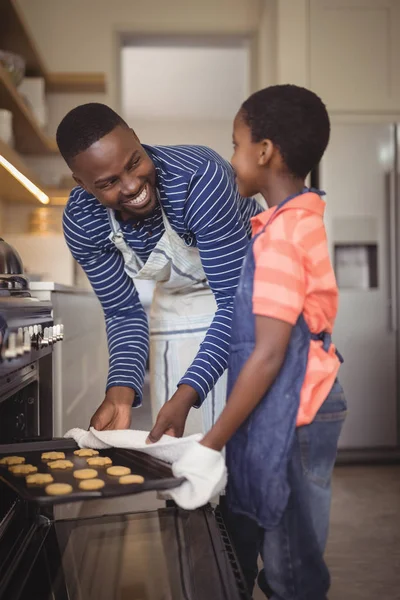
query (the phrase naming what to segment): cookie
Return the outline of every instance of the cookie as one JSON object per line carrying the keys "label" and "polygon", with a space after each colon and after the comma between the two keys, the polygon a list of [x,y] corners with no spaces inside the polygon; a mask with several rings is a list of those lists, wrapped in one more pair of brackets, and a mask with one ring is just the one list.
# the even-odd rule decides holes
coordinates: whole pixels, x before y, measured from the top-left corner
{"label": "cookie", "polygon": [[6,456],[1,459],[0,460],[0,464],[8,466],[13,465],[18,465],[24,463],[25,463],[25,458],[20,456]]}
{"label": "cookie", "polygon": [[92,479],[96,477],[97,477],[98,473],[95,469],[78,469],[80,470],[76,470],[73,472],[73,476],[77,479]]}
{"label": "cookie", "polygon": [[100,489],[104,487],[105,486],[105,482],[103,480],[99,479],[85,479],[87,480],[82,480],[79,484],[79,488],[86,491],[91,491]]}
{"label": "cookie", "polygon": [[128,475],[131,473],[131,469],[127,467],[119,466],[114,466],[107,468],[107,474],[112,476],[116,476],[120,477],[121,476]]}
{"label": "cookie", "polygon": [[99,457],[92,457],[87,459],[87,464],[91,466],[99,466],[101,467],[108,466],[112,465],[112,460],[108,457],[103,457],[97,456]]}
{"label": "cookie", "polygon": [[52,469],[66,469],[71,468],[75,465],[69,460],[56,460],[58,461],[50,462],[48,463],[48,467]]}
{"label": "cookie", "polygon": [[27,485],[43,485],[52,483],[54,480],[51,474],[45,473],[34,473],[36,474],[27,475],[26,480]]}
{"label": "cookie", "polygon": [[53,461],[63,459],[65,459],[65,454],[64,452],[50,451],[51,452],[46,452],[42,453],[41,458],[43,460],[49,460]]}
{"label": "cookie", "polygon": [[131,475],[126,475],[119,478],[119,483],[122,484],[140,484],[144,482],[144,477],[140,476],[141,475],[129,474]]}
{"label": "cookie", "polygon": [[70,484],[62,483],[50,483],[52,484],[47,485],[45,489],[45,492],[49,495],[63,495],[71,493],[73,490],[72,486]]}
{"label": "cookie", "polygon": [[9,471],[16,475],[26,475],[32,473],[36,473],[38,469],[37,468],[37,467],[30,464],[19,464],[21,465],[17,465],[11,466],[9,467]]}
{"label": "cookie", "polygon": [[74,455],[81,457],[91,457],[96,456],[100,453],[98,451],[93,449],[87,448],[83,448],[74,451]]}

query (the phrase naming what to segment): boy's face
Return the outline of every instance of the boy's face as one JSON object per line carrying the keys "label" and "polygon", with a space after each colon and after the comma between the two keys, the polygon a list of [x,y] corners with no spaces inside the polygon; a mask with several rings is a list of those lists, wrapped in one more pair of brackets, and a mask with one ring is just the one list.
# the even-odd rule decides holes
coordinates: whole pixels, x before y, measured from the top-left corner
{"label": "boy's face", "polygon": [[233,132],[233,140],[234,152],[231,161],[233,167],[236,175],[236,180],[239,192],[242,197],[248,197],[253,196],[260,192],[261,186],[260,152],[262,151],[262,144],[258,142],[253,142],[251,136],[251,131],[239,111],[234,121]]}
{"label": "boy's face", "polygon": [[102,205],[119,211],[124,220],[135,218],[142,219],[150,215],[154,210],[158,202],[156,192],[156,174],[154,165],[132,130],[126,127],[117,126],[109,133],[74,158],[70,165],[76,182],[97,198]]}

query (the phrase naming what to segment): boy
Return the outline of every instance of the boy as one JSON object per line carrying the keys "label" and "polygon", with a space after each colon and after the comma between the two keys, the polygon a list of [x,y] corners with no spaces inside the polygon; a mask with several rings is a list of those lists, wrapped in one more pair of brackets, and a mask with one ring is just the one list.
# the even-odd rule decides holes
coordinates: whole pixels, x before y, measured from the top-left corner
{"label": "boy", "polygon": [[323,219],[324,209],[321,193],[304,187],[306,176],[321,160],[329,140],[330,127],[328,114],[321,100],[311,91],[292,85],[278,85],[256,92],[244,103],[235,119],[233,136],[234,152],[232,162],[241,196],[263,195],[270,209],[252,219],[253,240],[244,263],[236,296],[228,368],[228,402],[218,421],[200,443],[207,448],[218,451],[227,446],[228,481],[225,518],[250,590],[254,584],[258,551],[263,555],[264,569],[258,583],[272,600],[325,600],[329,586],[329,573],[323,559],[328,529],[330,505],[330,485],[339,436],[346,412],[346,402],[337,377],[340,361],[331,339],[338,303],[338,290],[330,261]]}

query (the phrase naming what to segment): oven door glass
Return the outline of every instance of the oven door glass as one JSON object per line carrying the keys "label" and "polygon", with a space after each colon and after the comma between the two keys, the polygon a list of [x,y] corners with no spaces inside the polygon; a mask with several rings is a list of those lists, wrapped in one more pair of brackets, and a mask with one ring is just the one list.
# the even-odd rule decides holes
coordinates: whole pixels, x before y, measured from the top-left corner
{"label": "oven door glass", "polygon": [[[85,600],[244,600],[248,598],[246,594],[232,553],[224,542],[212,512],[205,510],[187,512],[172,508],[152,512],[73,520],[55,522],[52,528],[55,535],[49,535],[43,548],[44,555],[38,563],[41,572],[34,568],[30,581],[45,577],[43,564],[47,564],[46,570],[50,585],[48,595],[41,595],[42,600],[52,599]],[[28,599],[33,588],[27,584]]]}

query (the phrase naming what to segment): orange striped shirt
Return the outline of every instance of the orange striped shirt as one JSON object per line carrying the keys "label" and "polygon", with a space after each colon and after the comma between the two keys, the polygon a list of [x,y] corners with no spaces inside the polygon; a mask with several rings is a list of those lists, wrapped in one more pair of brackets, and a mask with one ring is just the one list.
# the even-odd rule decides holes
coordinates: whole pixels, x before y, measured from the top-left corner
{"label": "orange striped shirt", "polygon": [[[294,325],[302,312],[311,332],[318,333],[325,331],[332,333],[338,307],[338,290],[334,273],[329,256],[326,234],[323,219],[325,204],[316,193],[308,192],[295,197],[278,210],[274,207],[260,214],[252,219],[253,235],[259,233],[269,220],[269,225],[254,243],[255,268],[253,298],[253,314],[279,319]],[[321,341],[311,341],[306,374],[301,393],[300,404],[297,420],[298,427],[312,422],[316,414],[332,387],[340,365],[333,343],[328,353],[323,350]]]}

